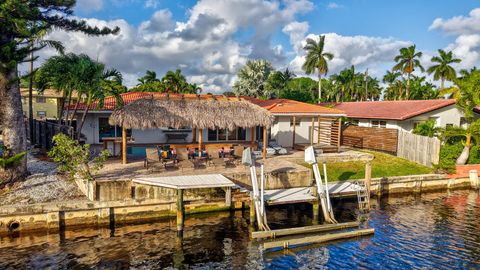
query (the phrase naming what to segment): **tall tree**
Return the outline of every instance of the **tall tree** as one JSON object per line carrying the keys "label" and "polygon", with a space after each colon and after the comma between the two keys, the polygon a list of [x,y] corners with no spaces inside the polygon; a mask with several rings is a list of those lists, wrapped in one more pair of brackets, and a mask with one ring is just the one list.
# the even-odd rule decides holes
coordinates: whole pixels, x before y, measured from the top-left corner
{"label": "tall tree", "polygon": [[446,80],[451,81],[456,78],[456,73],[455,69],[450,64],[456,63],[460,63],[462,59],[454,58],[452,51],[446,52],[442,49],[438,49],[439,56],[435,56],[431,58],[432,62],[436,63],[428,68],[427,71],[429,74],[433,74],[435,80],[441,80],[441,85],[440,90],[444,90],[444,83]]}
{"label": "tall tree", "polygon": [[160,81],[157,77],[157,75],[155,71],[147,70],[145,75],[142,77],[138,79],[139,84],[137,85],[142,85],[154,82],[158,82]]}
{"label": "tall tree", "polygon": [[477,119],[474,123],[474,108],[480,105],[480,70],[473,70],[462,77],[454,80],[455,84],[459,87],[460,94],[460,98],[457,99],[457,104],[463,109],[465,118],[467,122],[468,126],[463,135],[464,135],[466,140],[465,143],[464,148],[461,154],[457,159],[456,164],[461,165],[466,163],[468,159],[470,151],[471,143],[472,136],[476,135],[480,135],[480,120]]}
{"label": "tall tree", "polygon": [[[17,68],[19,63],[26,62],[30,54],[43,48],[47,44],[39,44],[31,46],[31,39],[46,30],[54,28],[69,31],[80,31],[92,35],[104,35],[118,32],[119,28],[111,29],[106,27],[101,29],[87,25],[86,21],[79,20],[72,16],[75,0],[44,0],[40,1],[9,0],[0,2],[0,109],[0,121],[3,127],[3,141],[13,154],[20,153],[26,151],[26,135],[23,120],[23,116]],[[22,178],[27,172],[25,158],[18,167],[8,169],[12,181]]]}
{"label": "tall tree", "polygon": [[83,59],[81,63],[80,78],[90,78],[86,81],[81,81],[79,85],[79,90],[85,97],[85,106],[79,123],[77,126],[77,137],[80,138],[84,123],[87,115],[93,104],[95,104],[99,107],[103,107],[104,101],[106,97],[113,96],[116,100],[117,107],[123,106],[123,101],[120,95],[122,90],[118,88],[112,87],[112,82],[115,82],[121,85],[122,81],[122,76],[120,72],[114,69],[105,69],[104,64],[95,61],[87,57]]}
{"label": "tall tree", "polygon": [[328,52],[324,52],[325,36],[319,36],[319,41],[317,42],[311,38],[307,38],[307,43],[304,48],[307,53],[305,61],[302,68],[307,74],[313,74],[317,69],[318,75],[318,101],[320,104],[322,97],[321,81],[322,75],[328,74],[328,65],[327,60],[333,60],[333,54]]}
{"label": "tall tree", "polygon": [[406,48],[400,48],[400,53],[393,60],[398,63],[393,67],[393,71],[400,71],[404,74],[407,74],[407,78],[406,95],[408,98],[410,90],[410,77],[415,68],[419,68],[423,73],[424,69],[419,60],[422,55],[422,52],[416,51],[416,45],[411,46]]}
{"label": "tall tree", "polygon": [[233,87],[233,91],[237,96],[240,95],[253,96],[257,97],[270,98],[273,93],[268,89],[267,85],[267,81],[270,75],[274,70],[270,62],[262,59],[257,60],[250,60],[241,68],[237,74],[238,78]]}

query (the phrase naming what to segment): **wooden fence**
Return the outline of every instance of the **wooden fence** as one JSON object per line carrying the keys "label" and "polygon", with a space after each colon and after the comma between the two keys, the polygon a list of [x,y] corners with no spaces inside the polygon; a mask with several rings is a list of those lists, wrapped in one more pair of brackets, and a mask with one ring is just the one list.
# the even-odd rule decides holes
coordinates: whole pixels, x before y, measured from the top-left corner
{"label": "wooden fence", "polygon": [[342,135],[342,145],[356,148],[367,149],[385,152],[396,155],[397,151],[398,133],[396,129],[378,128],[365,127],[353,126],[348,126],[343,128]]}
{"label": "wooden fence", "polygon": [[398,147],[397,156],[410,160],[423,165],[431,167],[439,162],[440,148],[441,144],[439,138],[432,138],[424,136],[416,135],[399,129],[398,134]]}
{"label": "wooden fence", "polygon": [[[33,123],[33,131],[31,141],[31,145],[39,148],[43,151],[47,151],[51,149],[53,145],[52,140],[53,136],[59,133],[63,133],[72,137],[73,133],[73,129],[72,127],[60,125],[50,122],[34,120]],[[28,123],[26,126],[28,127]]]}

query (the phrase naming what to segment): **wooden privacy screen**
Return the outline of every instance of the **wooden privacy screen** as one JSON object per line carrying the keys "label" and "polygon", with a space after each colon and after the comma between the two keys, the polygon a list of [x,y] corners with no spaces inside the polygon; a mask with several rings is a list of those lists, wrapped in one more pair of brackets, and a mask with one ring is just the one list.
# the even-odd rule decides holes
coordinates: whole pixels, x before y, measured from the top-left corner
{"label": "wooden privacy screen", "polygon": [[366,127],[352,126],[344,127],[342,134],[342,145],[347,146],[358,148],[375,150],[389,153],[393,154],[397,154],[398,134],[398,129],[376,128]]}

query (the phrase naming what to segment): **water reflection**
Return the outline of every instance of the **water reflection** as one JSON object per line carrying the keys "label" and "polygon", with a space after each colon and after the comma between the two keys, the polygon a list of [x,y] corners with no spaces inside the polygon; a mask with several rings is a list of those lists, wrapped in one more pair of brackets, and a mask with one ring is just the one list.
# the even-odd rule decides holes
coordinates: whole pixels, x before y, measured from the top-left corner
{"label": "water reflection", "polygon": [[[412,268],[435,269],[480,269],[480,197],[477,191],[456,191],[383,198],[372,202],[374,208],[368,218],[368,224],[377,230],[373,237],[334,242],[324,245],[305,246],[285,251],[263,251],[260,243],[249,239],[248,213],[237,212],[198,215],[186,218],[184,234],[177,235],[175,221],[169,220],[147,224],[107,228],[87,229],[66,231],[62,234],[20,235],[0,238],[0,268],[57,269],[162,269],[315,269],[376,268],[407,269]],[[302,204],[294,207],[282,206],[268,208],[267,213],[272,229],[312,224],[312,210],[310,205]],[[346,200],[335,202],[335,215],[339,221],[349,221],[355,218],[355,202]]]}

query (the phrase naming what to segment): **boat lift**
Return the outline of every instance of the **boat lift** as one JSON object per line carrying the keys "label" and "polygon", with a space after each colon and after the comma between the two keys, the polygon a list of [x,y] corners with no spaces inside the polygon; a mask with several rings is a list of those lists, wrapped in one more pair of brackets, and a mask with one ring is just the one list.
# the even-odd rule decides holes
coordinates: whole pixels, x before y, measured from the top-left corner
{"label": "boat lift", "polygon": [[[279,236],[290,236],[311,233],[326,232],[336,230],[350,229],[359,226],[360,222],[354,222],[338,223],[334,217],[332,206],[330,200],[326,164],[323,164],[324,176],[325,183],[323,183],[313,147],[308,147],[305,151],[305,161],[312,166],[317,187],[318,195],[318,200],[320,201],[325,222],[330,224],[271,230],[267,221],[265,209],[264,190],[265,183],[264,164],[261,165],[260,188],[259,187],[255,163],[255,158],[250,148],[245,149],[242,156],[242,165],[249,166],[252,185],[252,190],[251,197],[257,223],[258,231],[252,232],[252,238],[275,238]],[[335,240],[350,238],[374,234],[374,229],[368,228],[344,232],[336,233],[328,233],[321,235],[314,235],[305,237],[282,239],[272,241],[268,241],[263,244],[264,248],[288,248],[294,245],[301,245],[325,242]]]}

